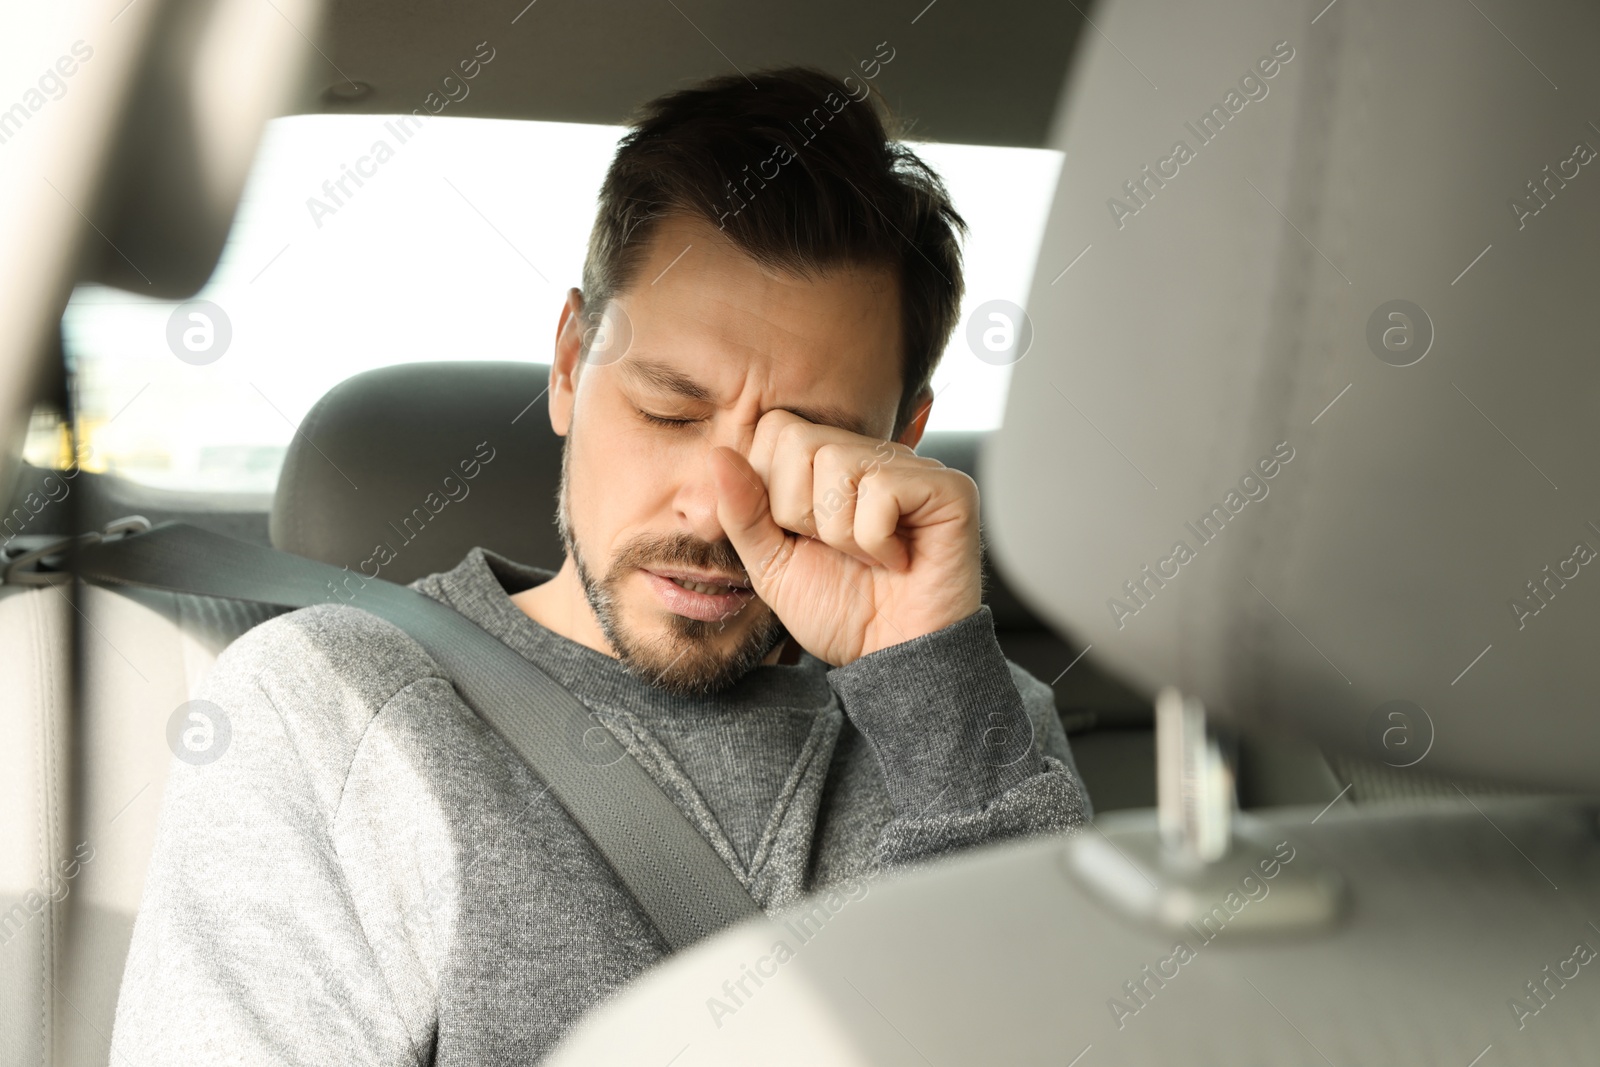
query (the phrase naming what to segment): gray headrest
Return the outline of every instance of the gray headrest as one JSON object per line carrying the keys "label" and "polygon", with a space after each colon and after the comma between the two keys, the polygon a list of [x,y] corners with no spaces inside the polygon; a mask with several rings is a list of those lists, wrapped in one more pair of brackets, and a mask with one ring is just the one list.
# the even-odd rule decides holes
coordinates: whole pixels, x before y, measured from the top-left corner
{"label": "gray headrest", "polygon": [[400,583],[455,566],[470,548],[481,545],[522,562],[557,570],[564,556],[555,523],[562,439],[551,431],[545,397],[549,367],[532,363],[476,361],[401,364],[362,373],[335,386],[311,409],[288,450],[269,521],[271,540],[280,549]]}
{"label": "gray headrest", "polygon": [[1600,131],[1591,122],[1599,79],[1600,7],[1541,2],[1488,12],[1445,0],[1380,5],[1272,0],[1196,5],[1120,0],[1104,6],[1065,96],[1054,144],[1067,153],[1028,308],[1036,340],[1015,370],[1003,426],[983,456],[998,558],[1036,610],[1087,643],[1101,662],[1148,690],[1172,682],[1242,721],[1275,719],[1398,766],[1584,789],[1600,786],[1600,661],[1593,644],[1600,627],[1600,363],[1595,360],[1593,297],[1600,285]]}

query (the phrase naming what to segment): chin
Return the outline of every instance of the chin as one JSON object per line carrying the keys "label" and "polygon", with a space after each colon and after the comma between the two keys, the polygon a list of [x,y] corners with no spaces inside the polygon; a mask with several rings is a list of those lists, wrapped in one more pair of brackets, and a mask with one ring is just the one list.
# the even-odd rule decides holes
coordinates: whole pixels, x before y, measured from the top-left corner
{"label": "chin", "polygon": [[627,667],[650,684],[682,696],[707,696],[730,687],[761,663],[788,634],[763,603],[753,602],[737,617],[709,622],[680,616],[647,601],[642,609],[627,613],[621,632],[613,636],[613,643]]}

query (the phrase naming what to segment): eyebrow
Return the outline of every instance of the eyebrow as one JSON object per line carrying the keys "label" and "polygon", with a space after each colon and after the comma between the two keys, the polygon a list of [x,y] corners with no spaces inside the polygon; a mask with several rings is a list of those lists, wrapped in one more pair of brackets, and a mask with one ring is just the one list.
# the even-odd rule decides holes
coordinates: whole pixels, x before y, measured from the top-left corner
{"label": "eyebrow", "polygon": [[[711,404],[717,399],[711,390],[664,363],[634,354],[620,362],[618,366],[627,370],[630,376],[645,384],[696,402]],[[833,405],[789,406],[784,409],[812,423],[840,428],[864,437],[874,438],[878,437],[861,417]]]}

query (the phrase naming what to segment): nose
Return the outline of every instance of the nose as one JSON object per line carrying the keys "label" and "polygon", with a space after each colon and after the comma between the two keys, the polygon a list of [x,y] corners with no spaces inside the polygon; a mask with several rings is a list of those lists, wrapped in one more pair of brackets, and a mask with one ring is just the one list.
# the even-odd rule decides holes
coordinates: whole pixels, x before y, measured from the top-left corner
{"label": "nose", "polygon": [[674,499],[674,509],[680,528],[707,543],[716,544],[727,539],[717,515],[717,494],[710,467],[706,460],[711,448],[720,446],[732,448],[747,456],[754,437],[754,426],[741,426],[710,430],[704,435],[703,445],[677,472],[682,479]]}
{"label": "nose", "polygon": [[707,467],[703,462],[691,464],[692,469],[683,472],[684,480],[675,496],[674,507],[680,528],[701,541],[713,544],[724,540],[725,535],[717,516],[716,493]]}

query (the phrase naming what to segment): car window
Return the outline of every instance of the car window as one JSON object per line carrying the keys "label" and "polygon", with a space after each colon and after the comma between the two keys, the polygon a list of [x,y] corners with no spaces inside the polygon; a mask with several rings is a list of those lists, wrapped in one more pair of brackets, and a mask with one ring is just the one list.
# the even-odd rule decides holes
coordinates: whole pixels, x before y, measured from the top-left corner
{"label": "car window", "polygon": [[[316,116],[280,118],[269,126],[221,263],[207,287],[188,302],[154,300],[98,286],[79,287],[63,317],[64,344],[75,375],[82,465],[166,489],[270,492],[295,428],[313,404],[335,383],[374,366],[430,360],[548,360],[565,290],[578,285],[598,189],[623,127],[443,117],[411,129],[397,116]],[[985,429],[998,425],[1010,372],[1009,357],[978,359],[969,346],[969,319],[978,314],[978,338],[997,345],[1014,324],[992,318],[996,301],[1024,304],[1062,157],[1055,151],[966,145],[913,144],[945,180],[971,231],[965,248],[967,285],[963,314],[937,377],[930,429]]]}

